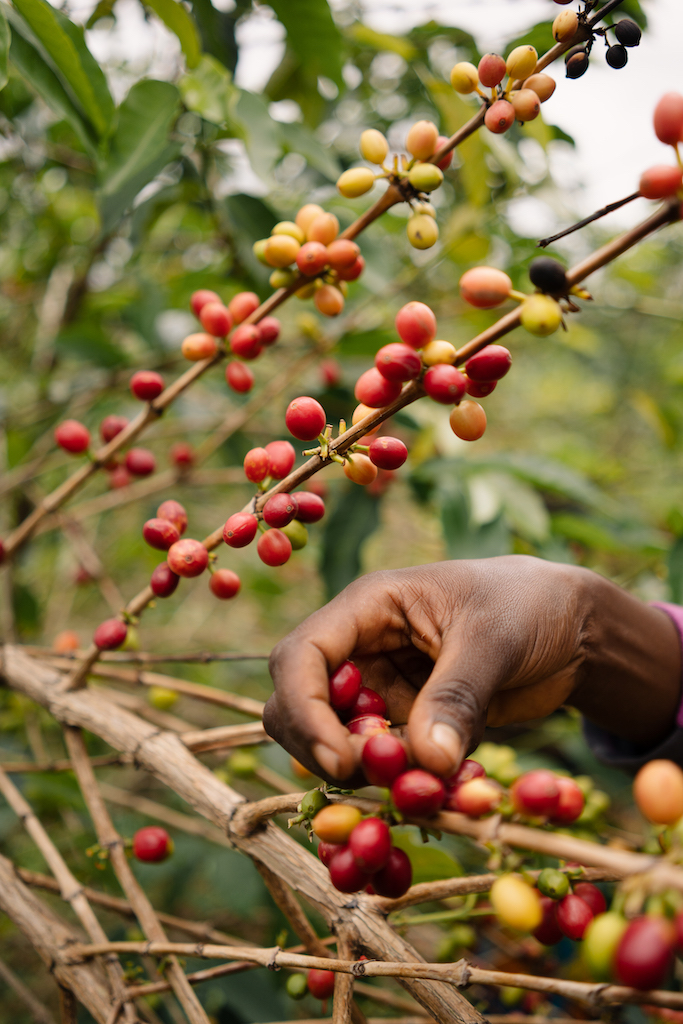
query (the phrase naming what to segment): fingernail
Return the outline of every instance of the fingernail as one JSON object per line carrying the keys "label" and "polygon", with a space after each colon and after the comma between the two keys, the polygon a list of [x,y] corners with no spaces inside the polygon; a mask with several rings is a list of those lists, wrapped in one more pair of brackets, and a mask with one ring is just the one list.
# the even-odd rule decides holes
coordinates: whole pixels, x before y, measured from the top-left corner
{"label": "fingernail", "polygon": [[433,744],[439,748],[454,766],[460,762],[462,746],[460,738],[455,730],[450,726],[442,722],[438,722],[431,728],[430,739]]}
{"label": "fingernail", "polygon": [[340,760],[338,755],[333,749],[326,745],[321,743],[315,743],[312,748],[313,755],[320,766],[326,774],[334,778],[339,778],[340,770]]}

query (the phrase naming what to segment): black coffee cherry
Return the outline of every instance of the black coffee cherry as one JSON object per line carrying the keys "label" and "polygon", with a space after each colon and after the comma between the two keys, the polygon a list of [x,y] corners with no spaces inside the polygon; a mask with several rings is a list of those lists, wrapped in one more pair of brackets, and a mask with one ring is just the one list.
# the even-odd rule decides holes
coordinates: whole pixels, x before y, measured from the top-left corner
{"label": "black coffee cherry", "polygon": [[625,18],[617,22],[614,27],[616,37],[619,43],[627,47],[634,47],[639,45],[641,38],[641,29],[635,22],[630,19]]}
{"label": "black coffee cherry", "polygon": [[616,44],[607,48],[606,55],[606,60],[609,66],[616,69],[624,68],[628,60],[628,55],[626,49],[621,44]]}
{"label": "black coffee cherry", "polygon": [[566,64],[566,77],[570,79],[577,79],[583,76],[588,69],[589,61],[588,56],[585,51],[581,51],[570,57]]}
{"label": "black coffee cherry", "polygon": [[538,257],[531,262],[528,272],[532,284],[546,294],[555,295],[565,295],[570,288],[566,278],[565,270],[559,262],[549,257]]}
{"label": "black coffee cherry", "polygon": [[585,53],[585,44],[577,44],[571,48],[564,54],[565,64],[567,64],[571,58],[577,54],[581,53]]}

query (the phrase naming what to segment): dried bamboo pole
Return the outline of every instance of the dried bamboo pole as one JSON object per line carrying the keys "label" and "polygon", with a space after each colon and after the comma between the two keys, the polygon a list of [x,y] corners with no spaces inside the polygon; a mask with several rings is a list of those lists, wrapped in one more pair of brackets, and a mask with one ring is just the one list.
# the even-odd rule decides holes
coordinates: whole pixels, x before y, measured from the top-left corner
{"label": "dried bamboo pole", "polygon": [[5,962],[0,957],[0,977],[26,1007],[29,1011],[37,1024],[56,1024],[55,1018],[49,1009],[35,997],[31,991]]}
{"label": "dried bamboo pole", "polygon": [[[153,664],[170,663],[191,663],[208,664],[214,662],[246,661],[253,660],[268,660],[269,654],[245,654],[233,652],[190,652],[175,654],[135,651],[116,651],[112,652],[102,651],[100,662]],[[57,658],[70,662],[80,660],[85,654],[83,650],[56,654],[52,648],[42,647],[31,645],[21,645],[23,650],[28,654],[37,658],[49,660]]]}
{"label": "dried bamboo pole", "polygon": [[[335,976],[333,1002],[332,1024],[349,1024],[354,1018],[353,1012],[354,1004],[354,978],[352,974],[345,974],[337,973]],[[344,936],[340,934],[337,946],[337,956],[344,958],[351,958],[351,949],[350,945]],[[367,1024],[363,1015],[363,1023]]]}
{"label": "dried bamboo pole", "polygon": [[[72,762],[68,759],[60,759],[55,761],[33,762],[0,762],[0,769],[8,774],[39,773],[68,771],[72,770]],[[102,755],[102,756],[91,758],[92,767],[102,767],[122,765],[125,760],[119,755]]]}
{"label": "dried bamboo pole", "polygon": [[180,737],[183,743],[191,750],[196,753],[249,745],[272,743],[272,739],[267,735],[261,721],[242,725],[224,726],[182,733]]}

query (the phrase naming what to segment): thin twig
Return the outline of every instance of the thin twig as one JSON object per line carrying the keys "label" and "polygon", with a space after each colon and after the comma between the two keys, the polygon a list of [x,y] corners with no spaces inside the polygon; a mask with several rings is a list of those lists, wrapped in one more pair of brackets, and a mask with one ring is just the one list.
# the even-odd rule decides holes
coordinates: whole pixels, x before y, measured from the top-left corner
{"label": "thin twig", "polygon": [[552,243],[617,210],[641,196],[640,191],[637,191],[618,201],[608,204],[587,217],[556,234],[543,239],[536,243],[537,247],[545,248]]}
{"label": "thin twig", "polygon": [[[99,661],[125,664],[130,663],[152,664],[175,663],[191,663],[208,664],[214,662],[244,661],[253,660],[268,660],[269,654],[256,654],[228,652],[190,652],[174,654],[170,654],[135,651],[103,651]],[[85,652],[81,650],[56,653],[52,648],[29,645],[20,645],[28,654],[40,658],[53,659],[58,658],[64,661],[78,661],[84,656]]]}

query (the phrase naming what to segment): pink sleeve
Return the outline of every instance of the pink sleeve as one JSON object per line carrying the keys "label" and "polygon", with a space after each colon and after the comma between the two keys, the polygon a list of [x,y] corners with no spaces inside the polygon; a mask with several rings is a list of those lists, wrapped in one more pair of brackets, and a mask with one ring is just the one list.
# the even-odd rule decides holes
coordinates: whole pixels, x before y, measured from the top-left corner
{"label": "pink sleeve", "polygon": [[[675,626],[680,638],[683,651],[683,607],[669,603],[663,602],[649,602],[653,606],[659,608],[668,614]],[[679,728],[683,728],[683,697],[679,706],[676,718],[676,723]]]}

